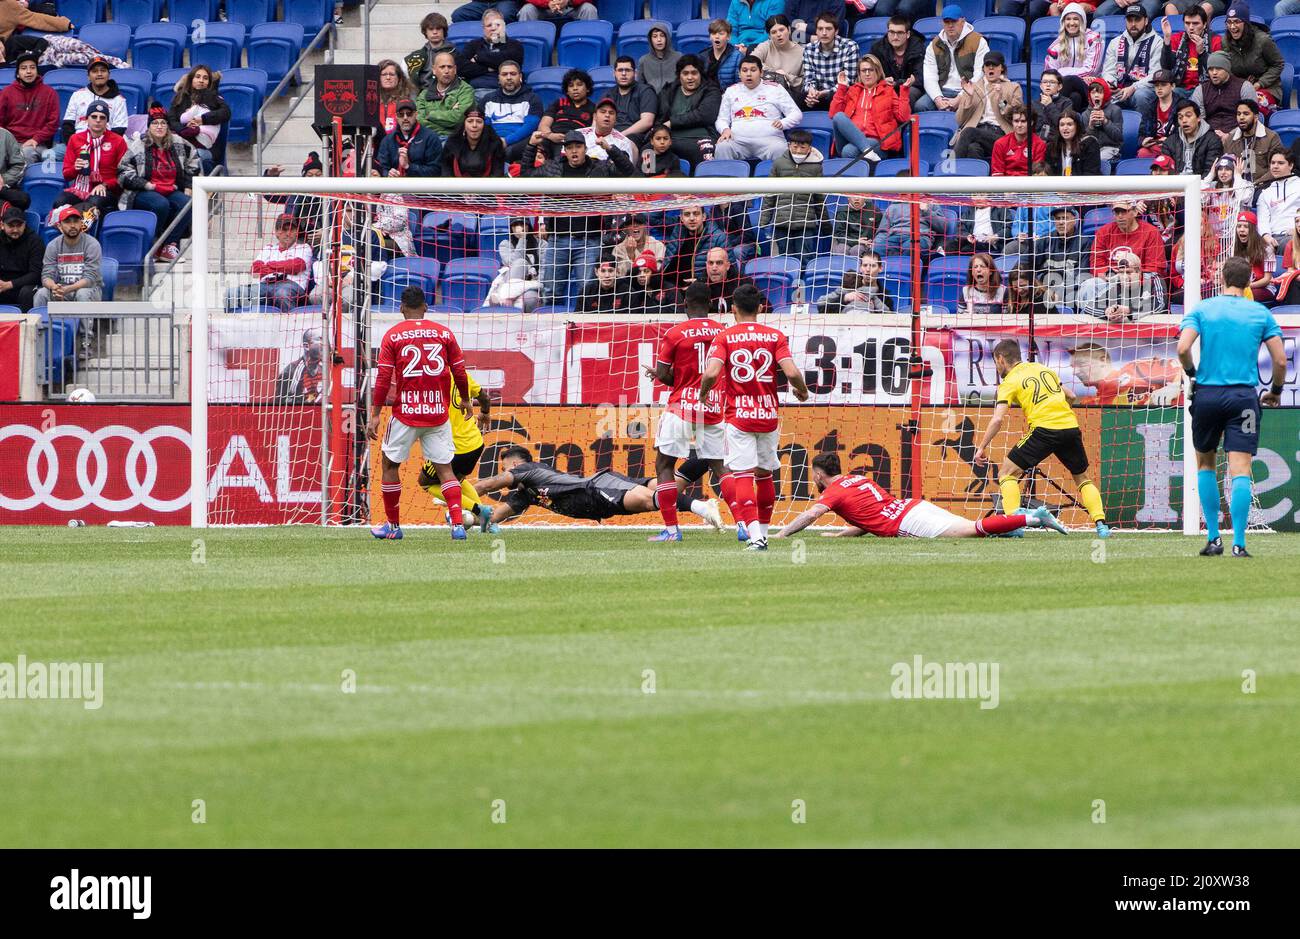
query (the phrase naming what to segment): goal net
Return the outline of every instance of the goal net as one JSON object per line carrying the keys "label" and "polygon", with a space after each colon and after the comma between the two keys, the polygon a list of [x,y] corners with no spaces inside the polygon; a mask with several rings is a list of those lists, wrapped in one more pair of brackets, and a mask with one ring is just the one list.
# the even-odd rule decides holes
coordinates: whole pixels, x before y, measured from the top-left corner
{"label": "goal net", "polygon": [[[791,518],[813,499],[809,464],[820,452],[838,452],[845,469],[870,476],[898,495],[926,498],[972,519],[999,509],[998,465],[1026,430],[1017,408],[983,463],[975,458],[999,385],[991,349],[1003,339],[1016,340],[1024,358],[1049,365],[1080,400],[1076,409],[1110,524],[1120,529],[1198,530],[1182,379],[1174,350],[1182,309],[1211,291],[1219,261],[1231,252],[1238,197],[1183,177],[1072,179],[1069,193],[1055,179],[884,178],[834,174],[834,160],[818,178],[578,180],[206,179],[197,183],[193,351],[194,524],[372,524],[383,520],[377,449],[364,434],[378,347],[407,286],[423,288],[433,317],[456,333],[471,373],[493,402],[476,475],[490,476],[504,447],[520,443],[540,461],[582,476],[609,468],[639,479],[654,475],[653,429],[668,392],[651,377],[661,336],[683,317],[682,292],[692,280],[708,285],[717,320],[729,324],[728,299],[738,284],[751,281],[767,299],[763,319],[783,329],[812,395],[803,406],[784,394],[775,523]],[[1046,504],[1073,528],[1091,527],[1068,472],[1048,458],[1022,482],[1023,505]],[[444,510],[419,485],[418,446],[403,469],[403,524],[444,524]],[[517,523],[552,525],[572,522],[536,507]],[[605,523],[656,525],[654,516],[630,516]],[[691,485],[713,497],[717,482],[706,477]]]}

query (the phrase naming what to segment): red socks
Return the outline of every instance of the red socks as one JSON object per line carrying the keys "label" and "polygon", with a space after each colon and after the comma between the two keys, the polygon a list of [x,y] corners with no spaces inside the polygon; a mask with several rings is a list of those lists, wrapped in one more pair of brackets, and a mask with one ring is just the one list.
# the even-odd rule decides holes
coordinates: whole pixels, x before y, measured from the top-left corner
{"label": "red socks", "polygon": [[1019,529],[1026,526],[1026,517],[1023,513],[1014,515],[993,515],[976,522],[977,531],[984,536],[989,536],[1005,534]]}
{"label": "red socks", "polygon": [[773,476],[754,476],[757,504],[757,520],[762,525],[768,525],[771,520],[775,500],[774,481]]}
{"label": "red socks", "polygon": [[663,519],[666,528],[676,528],[678,524],[678,514],[677,501],[678,491],[675,482],[660,483],[655,490],[656,502]]}
{"label": "red socks", "polygon": [[735,479],[734,474],[727,472],[721,477],[720,484],[721,495],[723,499],[729,507],[734,521],[741,521],[741,516],[736,502]]}
{"label": "red socks", "polygon": [[732,473],[735,498],[733,510],[737,519],[745,523],[747,528],[750,524],[756,523],[758,519],[755,488],[755,479],[753,473]]}
{"label": "red socks", "polygon": [[403,488],[401,482],[394,483],[381,483],[381,489],[387,521],[394,527],[400,527],[400,502]]}
{"label": "red socks", "polygon": [[441,491],[448,508],[448,513],[452,526],[459,526],[463,525],[461,490],[461,483],[454,479],[442,484]]}

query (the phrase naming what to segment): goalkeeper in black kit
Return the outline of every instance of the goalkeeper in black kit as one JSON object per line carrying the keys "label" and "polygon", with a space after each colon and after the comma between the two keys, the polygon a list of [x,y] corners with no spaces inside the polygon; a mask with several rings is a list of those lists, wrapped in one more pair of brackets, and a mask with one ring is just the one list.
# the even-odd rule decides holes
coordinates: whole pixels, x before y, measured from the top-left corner
{"label": "goalkeeper in black kit", "polygon": [[[532,455],[526,448],[517,445],[509,448],[500,456],[498,474],[474,484],[476,491],[481,495],[507,490],[503,502],[492,509],[491,522],[497,524],[523,514],[530,506],[540,506],[568,518],[599,521],[616,516],[658,512],[654,490],[645,484],[647,480],[639,480],[607,469],[586,478],[561,472],[550,466],[533,462]],[[678,510],[693,512],[718,530],[723,527],[716,500],[695,500],[681,493],[678,497]]]}

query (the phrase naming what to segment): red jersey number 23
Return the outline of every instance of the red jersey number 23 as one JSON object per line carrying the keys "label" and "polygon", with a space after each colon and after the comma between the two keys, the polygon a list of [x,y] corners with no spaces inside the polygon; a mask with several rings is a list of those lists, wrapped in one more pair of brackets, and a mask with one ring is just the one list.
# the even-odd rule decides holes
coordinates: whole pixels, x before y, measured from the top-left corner
{"label": "red jersey number 23", "polygon": [[431,376],[437,376],[443,373],[445,366],[442,356],[443,346],[439,343],[425,343],[421,345],[411,344],[403,345],[400,349],[399,355],[405,362],[402,374],[404,378],[414,378],[422,373]]}

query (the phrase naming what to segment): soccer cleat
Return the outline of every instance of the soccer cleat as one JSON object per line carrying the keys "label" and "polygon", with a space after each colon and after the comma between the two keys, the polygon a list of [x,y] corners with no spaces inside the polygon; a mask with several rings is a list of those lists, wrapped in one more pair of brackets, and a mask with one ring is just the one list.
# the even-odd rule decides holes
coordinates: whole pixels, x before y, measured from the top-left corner
{"label": "soccer cleat", "polygon": [[676,531],[666,528],[657,535],[648,538],[648,542],[682,542],[683,536],[679,529]]}
{"label": "soccer cleat", "polygon": [[1216,538],[1212,540],[1207,540],[1206,544],[1199,552],[1200,556],[1221,556],[1223,553],[1223,544],[1221,538]]}
{"label": "soccer cleat", "polygon": [[1248,558],[1252,557],[1244,546],[1240,546],[1234,544],[1232,548],[1232,552],[1231,556],[1235,558]]}
{"label": "soccer cleat", "polygon": [[371,535],[377,539],[386,540],[401,540],[403,537],[403,533],[400,527],[391,525],[388,521],[382,525],[371,529]]}
{"label": "soccer cleat", "polygon": [[746,542],[749,538],[746,526],[743,521],[736,521],[736,531],[738,542]]}
{"label": "soccer cleat", "polygon": [[1068,530],[1057,520],[1045,506],[1039,506],[1026,514],[1038,520],[1041,527],[1050,529],[1063,535],[1068,534]]}
{"label": "soccer cleat", "polygon": [[701,516],[717,531],[721,531],[723,527],[723,523],[719,508],[718,500],[714,499],[706,500],[706,511]]}
{"label": "soccer cleat", "polygon": [[464,525],[453,525],[451,529],[451,536],[452,540],[467,540],[467,535]]}
{"label": "soccer cleat", "polygon": [[499,527],[492,522],[494,510],[485,504],[478,505],[479,512],[478,523],[478,527],[481,533],[488,534],[499,532]]}
{"label": "soccer cleat", "polygon": [[768,551],[768,546],[766,538],[756,538],[748,541],[748,542],[743,550],[750,551]]}
{"label": "soccer cleat", "polygon": [[1096,524],[1096,536],[1100,539],[1105,539],[1109,537],[1111,531],[1108,525],[1103,521],[1098,521]]}

